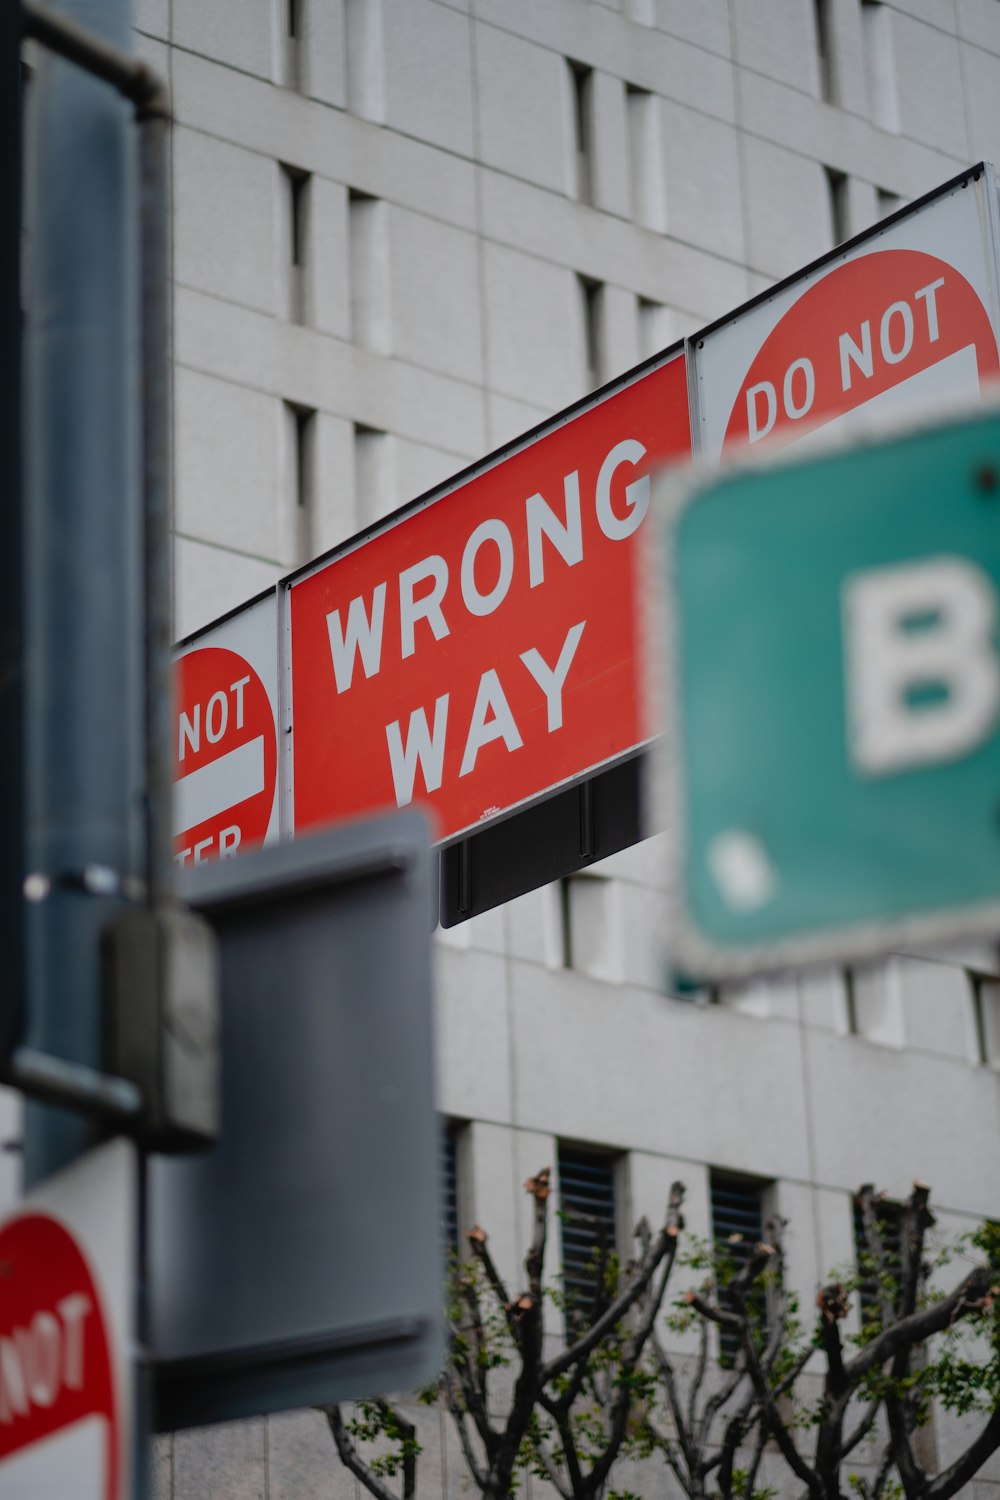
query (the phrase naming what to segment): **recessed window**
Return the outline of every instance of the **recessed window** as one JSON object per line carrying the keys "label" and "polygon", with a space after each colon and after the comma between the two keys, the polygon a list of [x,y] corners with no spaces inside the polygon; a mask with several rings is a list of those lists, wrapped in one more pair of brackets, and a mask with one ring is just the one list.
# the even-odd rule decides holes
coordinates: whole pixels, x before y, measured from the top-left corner
{"label": "recessed window", "polygon": [[462,1228],[460,1220],[460,1139],[466,1128],[463,1122],[447,1119],[443,1122],[441,1138],[441,1190],[442,1238],[446,1260],[462,1257],[465,1248],[462,1242]]}
{"label": "recessed window", "polygon": [[591,203],[593,188],[592,158],[593,108],[593,70],[589,67],[569,59],[568,66],[570,79],[573,141],[573,176],[575,196],[583,203]]}
{"label": "recessed window", "polygon": [[579,301],[582,317],[584,366],[583,377],[586,389],[594,389],[602,383],[603,367],[603,334],[602,325],[604,306],[604,283],[582,276],[578,276]]}
{"label": "recessed window", "polygon": [[302,90],[303,80],[305,11],[308,0],[277,0],[279,15],[280,42],[282,57],[282,74],[281,81],[285,87],[298,91]]}
{"label": "recessed window", "polygon": [[591,1322],[607,1291],[601,1273],[617,1244],[617,1224],[615,1175],[616,1158],[612,1155],[560,1143],[558,1154],[558,1168],[562,1247],[563,1282],[566,1305],[566,1321],[568,1329]]}
{"label": "recessed window", "polygon": [[866,1225],[859,1195],[853,1201],[853,1231],[856,1260],[860,1279],[859,1292],[860,1312],[862,1325],[881,1324],[880,1305],[883,1291],[888,1293],[891,1302],[895,1305],[892,1283],[902,1270],[902,1226],[903,1206],[898,1202],[878,1198],[872,1202],[873,1226],[871,1232]]}
{"label": "recessed window", "polygon": [[978,1057],[982,1064],[1000,1069],[1000,980],[980,974],[970,975]]}
{"label": "recessed window", "polygon": [[284,242],[284,256],[286,291],[286,315],[291,322],[304,323],[307,316],[307,274],[309,250],[310,173],[283,163],[281,170],[285,225]]}
{"label": "recessed window", "polygon": [[824,167],[830,211],[833,244],[837,245],[849,238],[848,211],[848,179],[844,173],[830,167]]}
{"label": "recessed window", "polygon": [[314,439],[316,414],[314,410],[294,403],[285,402],[288,502],[286,506],[290,519],[292,561],[296,564],[307,561],[313,556],[315,549],[313,543]]}
{"label": "recessed window", "polygon": [[389,262],[387,204],[361,191],[351,189],[348,196],[349,264],[352,337],[355,343],[381,353],[388,353],[390,346]]}
{"label": "recessed window", "polygon": [[823,100],[834,101],[834,84],[830,24],[830,0],[814,0],[814,16],[820,95]]}

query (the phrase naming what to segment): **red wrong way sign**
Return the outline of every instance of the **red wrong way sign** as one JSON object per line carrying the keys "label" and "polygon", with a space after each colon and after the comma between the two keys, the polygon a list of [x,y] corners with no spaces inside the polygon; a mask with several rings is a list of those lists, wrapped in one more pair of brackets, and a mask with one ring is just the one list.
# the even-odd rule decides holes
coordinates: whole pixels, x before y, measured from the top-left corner
{"label": "red wrong way sign", "polygon": [[551,425],[390,521],[385,528],[289,581],[295,832],[374,809],[419,803],[430,812],[439,841],[449,839],[633,752],[651,736],[643,701],[637,601],[637,537],[649,509],[651,474],[659,464],[691,450],[684,357],[679,352]]}
{"label": "red wrong way sign", "polygon": [[123,1493],[125,1413],[121,1409],[116,1379],[113,1341],[96,1281],[83,1248],[68,1228],[47,1213],[31,1210],[0,1226],[0,1266],[3,1276],[3,1295],[0,1299],[0,1493],[14,1497],[73,1496],[75,1500],[117,1500]]}
{"label": "red wrong way sign", "polygon": [[275,802],[277,761],[275,717],[270,695],[254,666],[240,652],[210,644],[190,651],[176,663],[175,779],[173,809],[175,860],[181,865],[234,856],[238,851],[263,843],[271,825]]}

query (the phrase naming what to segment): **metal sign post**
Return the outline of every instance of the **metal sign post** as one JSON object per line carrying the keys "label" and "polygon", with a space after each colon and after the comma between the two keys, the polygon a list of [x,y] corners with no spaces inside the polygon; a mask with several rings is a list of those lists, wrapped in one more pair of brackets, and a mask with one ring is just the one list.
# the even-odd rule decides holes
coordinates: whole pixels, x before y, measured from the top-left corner
{"label": "metal sign post", "polygon": [[1000,930],[1000,646],[1000,414],[990,409],[809,458],[789,453],[772,463],[746,464],[674,489],[668,498],[659,582],[668,599],[662,638],[668,725],[662,766],[676,901],[675,961],[701,977],[727,977],[826,959],[843,960]]}

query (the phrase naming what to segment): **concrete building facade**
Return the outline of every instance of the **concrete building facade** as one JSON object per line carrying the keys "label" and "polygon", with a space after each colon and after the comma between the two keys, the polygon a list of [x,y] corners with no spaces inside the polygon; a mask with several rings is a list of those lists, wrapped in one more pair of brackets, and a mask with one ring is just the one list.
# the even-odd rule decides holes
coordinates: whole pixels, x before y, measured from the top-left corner
{"label": "concrete building facade", "polygon": [[[173,147],[176,397],[176,634],[187,634],[645,357],[706,323],[980,158],[1000,160],[1000,7],[998,0],[237,0],[233,0],[137,0],[137,49],[169,78],[177,118]],[[807,1310],[826,1271],[854,1259],[852,1193],[867,1180],[902,1198],[915,1177],[930,1182],[942,1232],[1000,1215],[1000,969],[996,944],[900,956],[847,973],[831,968],[687,999],[664,994],[657,937],[667,910],[658,838],[438,936],[439,1102],[455,1143],[459,1221],[487,1226],[498,1263],[516,1283],[529,1225],[523,1180],[581,1150],[606,1163],[622,1247],[640,1213],[658,1222],[673,1178],[686,1182],[689,1227],[708,1237],[727,1182],[788,1219],[788,1273]],[[317,1413],[298,1413],[159,1441],[154,1492],[164,1500],[331,1500],[356,1493]],[[472,1492],[444,1413],[422,1416],[422,1497]],[[662,1467],[628,1479],[645,1496],[674,1494]],[[972,1486],[976,1500],[1000,1493],[996,1458]],[[559,1272],[559,1232],[552,1232],[549,1270]]]}

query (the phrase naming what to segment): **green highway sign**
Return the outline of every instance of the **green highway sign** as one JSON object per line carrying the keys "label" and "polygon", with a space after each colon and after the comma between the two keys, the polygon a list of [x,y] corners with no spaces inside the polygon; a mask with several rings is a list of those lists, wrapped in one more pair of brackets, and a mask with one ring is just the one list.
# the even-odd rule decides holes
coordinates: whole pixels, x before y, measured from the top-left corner
{"label": "green highway sign", "polygon": [[733,976],[814,961],[856,959],[908,944],[1000,931],[1000,417],[982,405],[972,414],[803,458],[800,452],[667,483],[657,572],[667,600],[660,633],[667,688],[667,728],[660,783],[667,793],[675,910],[674,962],[705,978]]}

